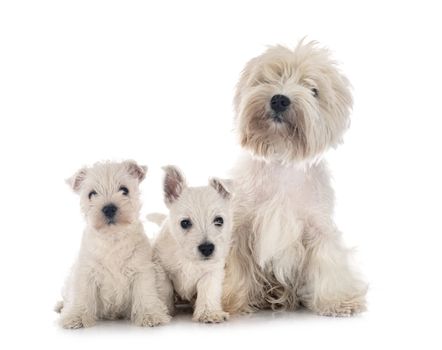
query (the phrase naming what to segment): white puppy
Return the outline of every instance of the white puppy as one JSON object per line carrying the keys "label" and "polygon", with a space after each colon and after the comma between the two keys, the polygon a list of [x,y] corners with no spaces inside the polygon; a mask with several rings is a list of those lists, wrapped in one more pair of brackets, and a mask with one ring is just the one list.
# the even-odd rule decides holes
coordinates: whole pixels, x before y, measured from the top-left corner
{"label": "white puppy", "polygon": [[140,203],[139,198],[139,184],[145,177],[146,167],[137,165],[134,161],[126,161],[122,163],[97,163],[93,167],[80,169],[68,182],[74,191],[80,195],[81,207],[86,219],[87,225],[83,235],[80,252],[64,290],[63,301],[58,304],[57,311],[61,311],[61,325],[66,328],[88,327],[94,325],[97,319],[108,319],[129,318],[138,326],[155,326],[169,321],[166,307],[158,297],[155,282],[155,274],[151,258],[152,250],[139,218]]}
{"label": "white puppy", "polygon": [[174,311],[174,292],[183,300],[194,302],[194,309],[193,320],[208,323],[217,323],[226,320],[229,316],[222,308],[221,301],[225,262],[225,258],[228,253],[231,231],[230,192],[222,181],[217,179],[211,179],[207,187],[187,187],[184,177],[176,167],[168,166],[164,168],[166,174],[164,182],[165,201],[170,211],[169,216],[163,224],[159,235],[154,245],[154,259],[157,264],[157,278],[160,296],[168,307],[172,315]]}
{"label": "white puppy", "polygon": [[312,43],[301,43],[293,50],[279,46],[273,47],[247,64],[238,83],[235,104],[238,129],[242,147],[248,152],[237,164],[233,174],[235,189],[233,238],[232,249],[227,262],[224,296],[225,309],[231,312],[249,311],[256,308],[277,307],[295,308],[301,304],[322,315],[344,316],[362,311],[365,307],[366,284],[361,281],[349,264],[349,251],[342,245],[340,233],[333,222],[333,191],[330,185],[330,176],[322,156],[324,152],[340,143],[343,134],[349,125],[349,118],[352,102],[348,81],[337,68],[328,51]]}

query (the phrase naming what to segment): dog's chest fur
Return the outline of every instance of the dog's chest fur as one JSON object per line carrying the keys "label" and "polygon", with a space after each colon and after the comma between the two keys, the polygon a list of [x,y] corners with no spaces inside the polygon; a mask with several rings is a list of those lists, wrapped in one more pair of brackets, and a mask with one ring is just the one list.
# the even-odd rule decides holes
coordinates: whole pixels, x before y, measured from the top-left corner
{"label": "dog's chest fur", "polygon": [[172,282],[175,291],[181,299],[188,301],[193,301],[197,293],[197,286],[199,281],[205,274],[210,273],[215,270],[220,262],[204,261],[199,261],[192,259],[190,259],[172,236],[165,228],[164,230],[157,239],[155,246],[155,250],[154,254],[160,259],[162,265],[165,270],[168,277]]}
{"label": "dog's chest fur", "polygon": [[122,233],[120,238],[114,240],[93,235],[87,236],[87,261],[91,265],[94,275],[94,279],[97,285],[97,292],[99,308],[103,317],[119,316],[117,314],[126,314],[130,308],[132,300],[131,295],[132,283],[136,274],[140,271],[140,260],[145,260],[147,266],[149,259],[147,255],[149,251],[146,245],[146,256],[143,258],[143,241],[148,239],[142,235],[135,232]]}
{"label": "dog's chest fur", "polygon": [[[291,165],[287,166],[275,163],[268,163],[248,157],[240,162],[234,173],[236,197],[236,222],[248,225],[254,234],[253,241],[256,261],[262,269],[272,272],[279,281],[284,282],[292,281],[302,261],[304,254],[302,239],[305,228],[311,219],[323,215],[322,213],[331,211],[332,196],[325,164],[321,163],[310,167],[304,167]],[[246,219],[246,223],[241,221]]]}
{"label": "dog's chest fur", "polygon": [[169,275],[172,281],[175,290],[181,298],[185,300],[190,301],[196,296],[197,290],[197,283],[204,273],[203,269],[197,267],[193,264],[185,261],[180,261],[179,264],[175,265],[175,268],[171,270]]}

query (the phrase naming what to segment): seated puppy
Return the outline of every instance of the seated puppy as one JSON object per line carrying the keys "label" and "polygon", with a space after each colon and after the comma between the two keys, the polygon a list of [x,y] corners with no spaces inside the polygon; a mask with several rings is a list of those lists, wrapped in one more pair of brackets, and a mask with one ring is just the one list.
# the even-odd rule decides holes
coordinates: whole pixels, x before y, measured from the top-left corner
{"label": "seated puppy", "polygon": [[193,320],[208,323],[218,323],[228,319],[228,313],[224,312],[221,305],[222,288],[224,276],[225,257],[228,253],[231,231],[230,193],[223,182],[217,179],[211,179],[207,187],[187,187],[183,174],[175,167],[168,165],[165,169],[164,191],[166,204],[170,210],[169,217],[164,221],[159,235],[154,245],[154,258],[157,270],[157,280],[160,296],[168,307],[170,314],[174,312],[175,292],[180,299],[194,302]]}
{"label": "seated puppy", "polygon": [[126,161],[122,163],[97,163],[93,167],[80,169],[68,182],[74,191],[80,195],[81,205],[87,224],[83,237],[79,255],[66,284],[62,302],[58,303],[56,310],[61,312],[61,325],[65,328],[76,328],[93,326],[97,319],[130,319],[138,326],[154,326],[168,322],[170,318],[165,305],[158,297],[155,282],[155,274],[151,258],[152,250],[139,218],[140,203],[139,198],[139,183],[144,179],[147,168],[132,161]]}

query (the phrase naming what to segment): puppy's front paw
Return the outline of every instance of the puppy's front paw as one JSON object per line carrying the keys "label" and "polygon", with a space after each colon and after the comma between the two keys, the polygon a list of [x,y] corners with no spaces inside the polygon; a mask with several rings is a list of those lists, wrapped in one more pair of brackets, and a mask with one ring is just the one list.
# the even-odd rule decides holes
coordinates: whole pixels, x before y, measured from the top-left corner
{"label": "puppy's front paw", "polygon": [[220,323],[225,321],[229,319],[229,313],[225,312],[221,310],[213,311],[205,310],[202,312],[195,312],[193,316],[193,320],[198,322],[207,323]]}
{"label": "puppy's front paw", "polygon": [[134,323],[138,326],[145,327],[152,327],[168,323],[171,319],[171,316],[165,313],[161,312],[152,312],[148,313],[145,313],[139,316],[138,316],[134,319]]}
{"label": "puppy's front paw", "polygon": [[65,314],[67,315],[62,315],[60,322],[61,326],[66,329],[74,329],[91,327],[95,325],[96,321],[94,318],[88,315],[82,314]]}
{"label": "puppy's front paw", "polygon": [[362,312],[366,310],[365,299],[351,299],[353,300],[341,301],[335,302],[322,305],[318,311],[318,315],[319,314],[323,316],[344,317],[348,317]]}

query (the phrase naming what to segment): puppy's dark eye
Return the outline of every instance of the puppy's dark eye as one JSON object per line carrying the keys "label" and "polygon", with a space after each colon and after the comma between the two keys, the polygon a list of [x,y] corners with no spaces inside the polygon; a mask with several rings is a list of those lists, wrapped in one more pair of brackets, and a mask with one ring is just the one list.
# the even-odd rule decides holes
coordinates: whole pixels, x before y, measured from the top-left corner
{"label": "puppy's dark eye", "polygon": [[122,185],[119,189],[119,191],[121,191],[123,195],[127,196],[129,193],[129,191],[127,187],[123,186]]}
{"label": "puppy's dark eye", "polygon": [[94,196],[98,194],[97,193],[95,190],[93,190],[88,194],[88,198],[90,199]]}
{"label": "puppy's dark eye", "polygon": [[180,225],[183,229],[187,230],[188,228],[189,230],[192,225],[191,221],[188,219],[183,219],[182,221],[181,219]]}
{"label": "puppy's dark eye", "polygon": [[319,93],[317,88],[312,88],[311,90],[314,97],[318,97]]}
{"label": "puppy's dark eye", "polygon": [[222,217],[219,216],[215,217],[215,218],[213,222],[216,225],[214,226],[219,226],[219,227],[223,226],[224,221]]}

